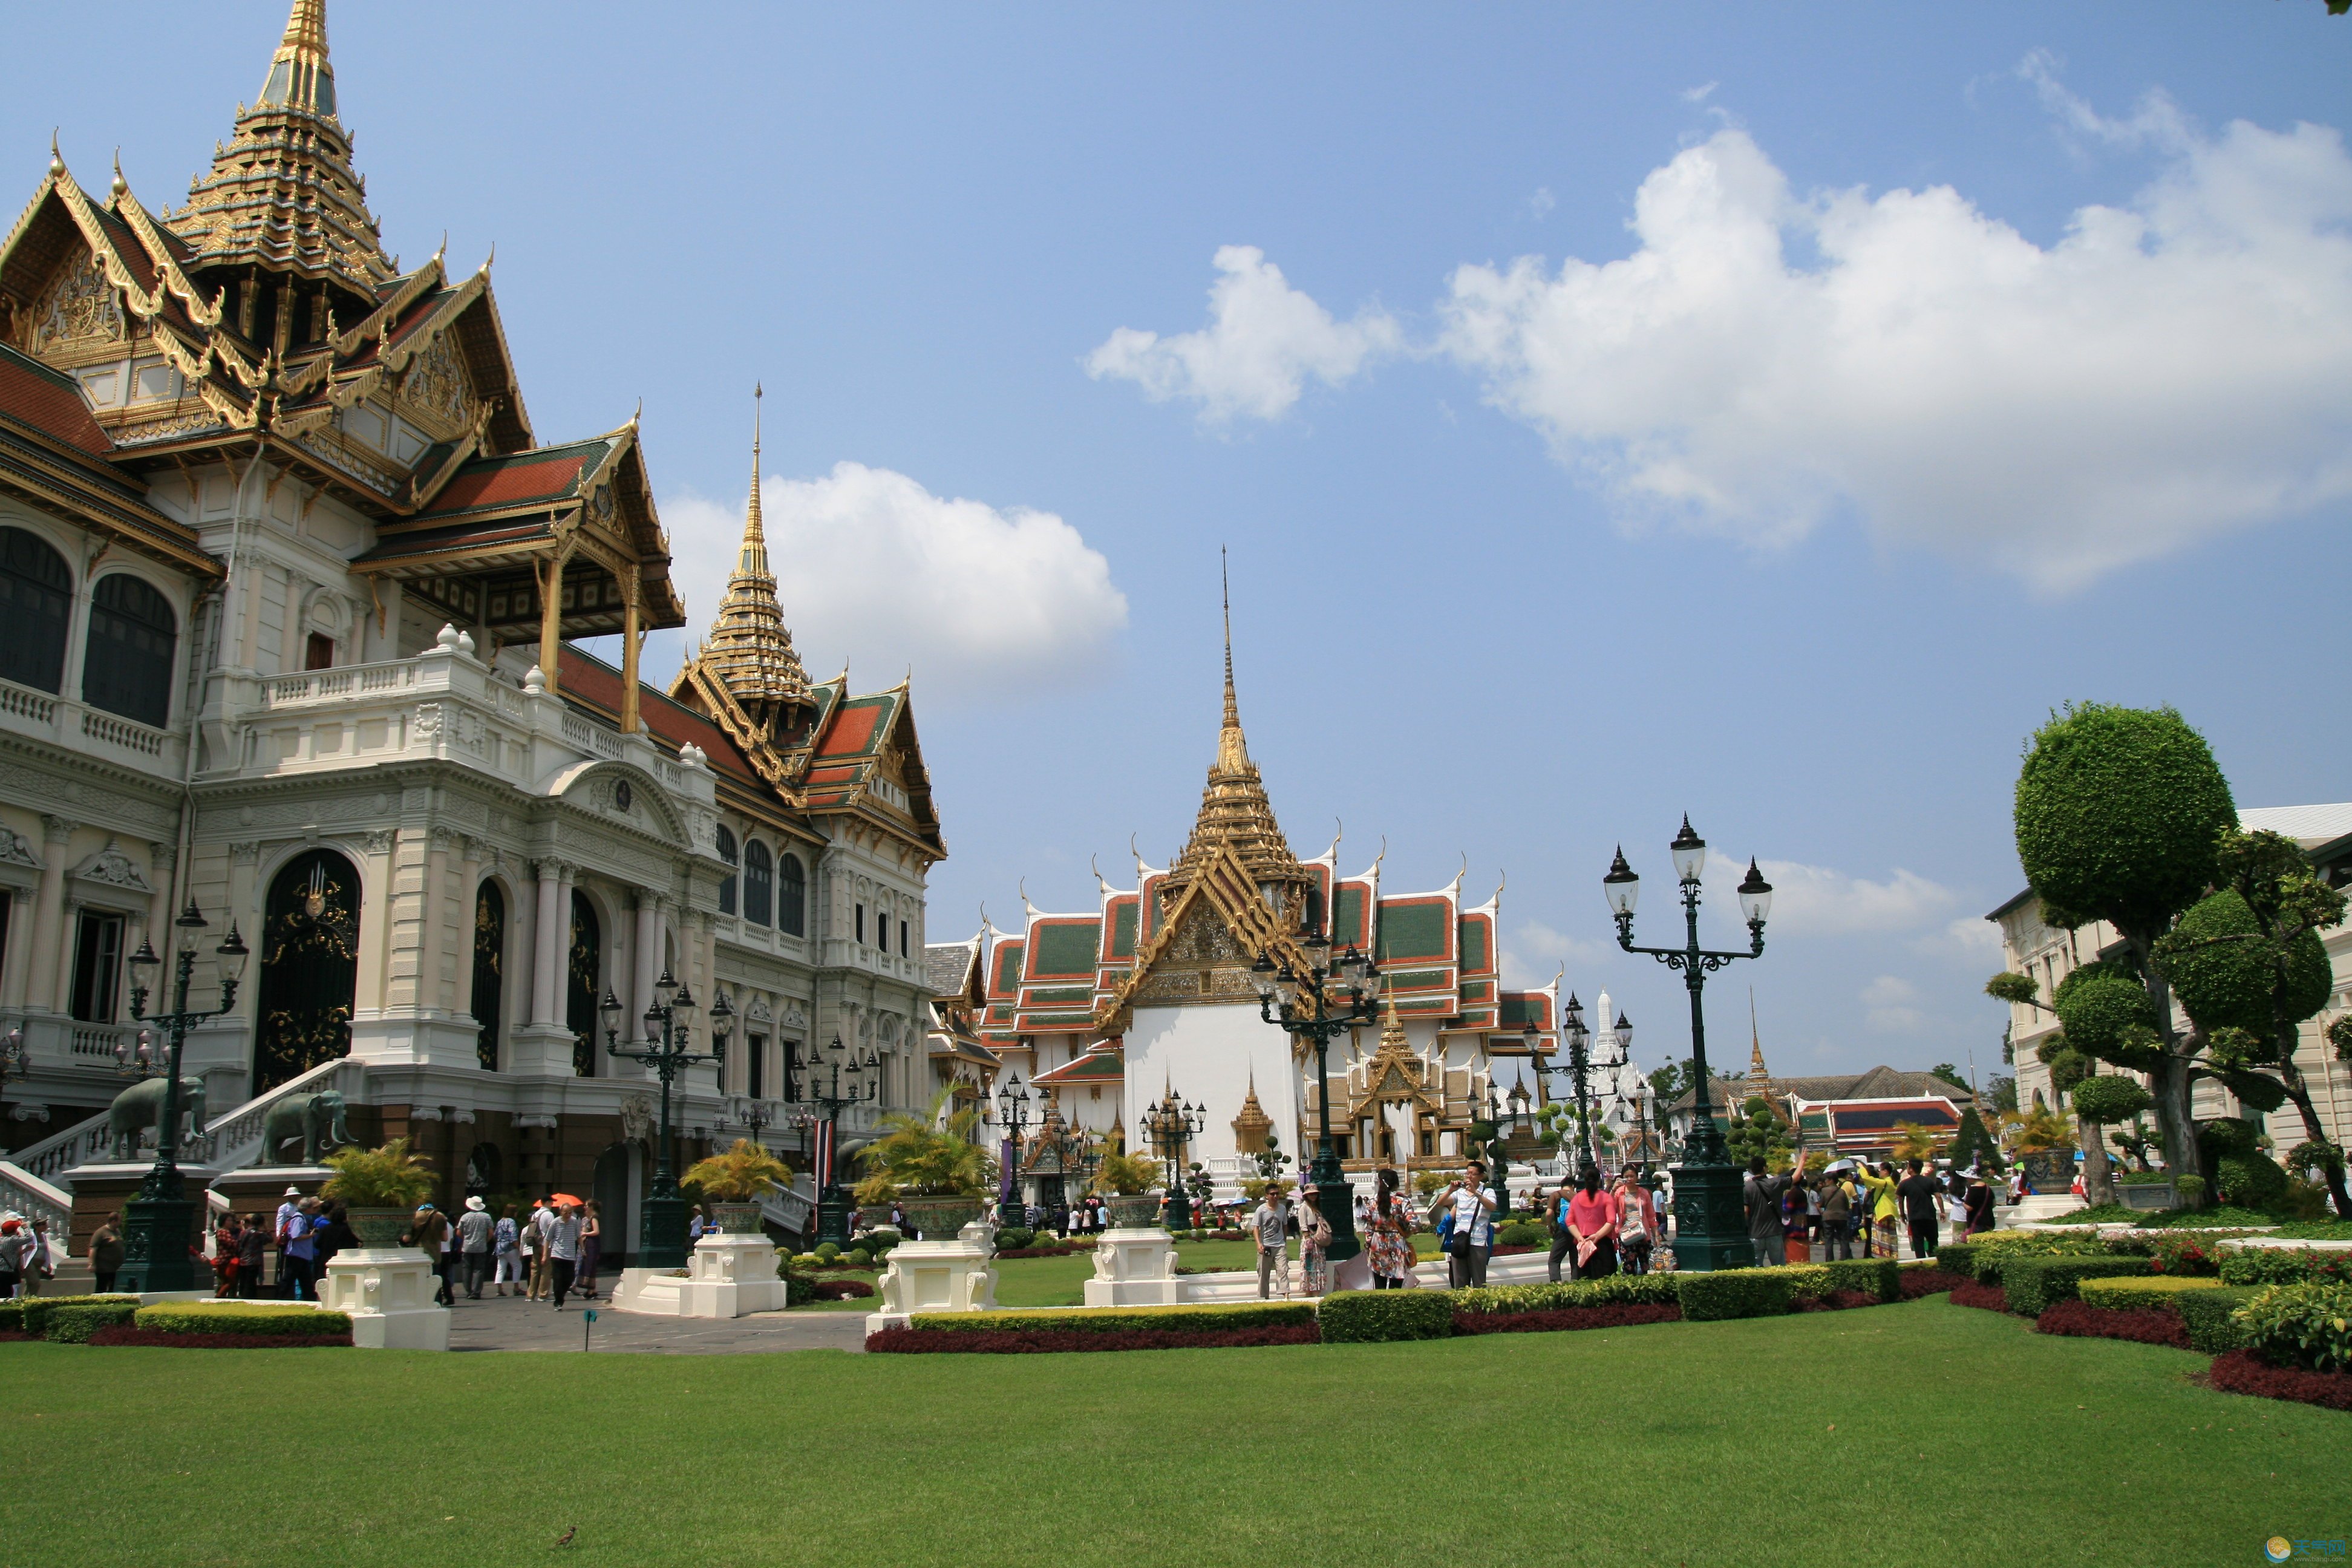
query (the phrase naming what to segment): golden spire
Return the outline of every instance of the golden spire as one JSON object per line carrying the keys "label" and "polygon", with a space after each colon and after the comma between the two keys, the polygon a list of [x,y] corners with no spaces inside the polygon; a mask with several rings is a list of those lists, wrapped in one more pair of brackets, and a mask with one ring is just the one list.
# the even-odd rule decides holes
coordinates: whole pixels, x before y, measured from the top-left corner
{"label": "golden spire", "polygon": [[1746,1094],[1769,1097],[1769,1079],[1760,1047],[1760,1036],[1757,1027],[1753,991],[1750,987],[1751,1023],[1751,1059],[1746,1088]]}
{"label": "golden spire", "polygon": [[752,719],[774,733],[777,720],[787,708],[808,701],[808,679],[783,621],[765,545],[761,490],[761,418],[763,386],[755,386],[755,421],[751,484],[739,561],[698,659],[731,693]]}
{"label": "golden spire", "polygon": [[1224,634],[1223,712],[1215,762],[1209,771],[1200,812],[1191,837],[1165,882],[1171,892],[1182,887],[1220,845],[1229,845],[1264,892],[1283,885],[1301,893],[1311,879],[1292,852],[1271,807],[1259,772],[1249,757],[1239,716],[1232,653],[1229,580],[1221,553]]}
{"label": "golden spire", "polygon": [[212,266],[253,264],[313,279],[331,279],[365,297],[347,304],[373,309],[377,289],[395,277],[395,267],[381,247],[379,226],[365,205],[363,183],[351,163],[351,139],[341,124],[333,69],[329,56],[324,0],[295,0],[257,101],[239,113],[231,142],[219,149],[210,171],[192,182],[188,205],[168,219],[168,226],[192,247],[191,272]]}
{"label": "golden spire", "polygon": [[1266,1134],[1275,1127],[1272,1120],[1265,1111],[1255,1093],[1253,1067],[1244,1104],[1231,1124],[1236,1139],[1236,1152],[1244,1154],[1261,1153],[1266,1149]]}

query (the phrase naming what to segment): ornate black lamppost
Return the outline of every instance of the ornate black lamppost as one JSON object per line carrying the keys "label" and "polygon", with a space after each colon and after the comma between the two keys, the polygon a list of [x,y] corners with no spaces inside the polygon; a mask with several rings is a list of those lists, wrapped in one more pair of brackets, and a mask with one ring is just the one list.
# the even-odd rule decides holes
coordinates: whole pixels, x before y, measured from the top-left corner
{"label": "ornate black lamppost", "polygon": [[751,1142],[760,1142],[764,1129],[777,1121],[777,1109],[772,1102],[746,1096],[735,1096],[730,1099],[726,1111],[714,1121],[714,1131],[742,1131],[748,1133]]}
{"label": "ornate black lamppost", "polygon": [[710,1051],[698,1054],[690,1049],[692,1016],[698,1009],[688,988],[678,984],[666,968],[655,986],[656,1001],[643,1015],[648,1035],[643,1043],[624,1047],[617,1035],[623,1008],[609,990],[600,1006],[611,1055],[652,1066],[661,1082],[660,1131],[654,1178],[641,1211],[639,1266],[667,1269],[685,1267],[688,1258],[686,1205],[675,1178],[675,1131],[670,1112],[671,1084],[687,1068],[705,1062],[721,1063],[734,1020],[733,1008],[721,990],[709,1009]]}
{"label": "ornate black lamppost", "polygon": [[[1031,1098],[1015,1071],[1009,1071],[1005,1079],[999,1085],[993,1123],[1003,1130],[1000,1163],[999,1225],[1025,1227],[1026,1207],[1022,1190],[1019,1168]],[[984,1108],[982,1117],[984,1125],[990,1120]]]}
{"label": "ornate black lamppost", "polygon": [[1676,1259],[1682,1269],[1704,1270],[1747,1266],[1755,1261],[1743,1215],[1740,1172],[1726,1161],[1722,1134],[1713,1119],[1704,1041],[1703,989],[1705,975],[1735,960],[1760,956],[1772,889],[1762,878],[1753,859],[1737,894],[1752,939],[1747,952],[1702,950],[1696,928],[1706,844],[1693,830],[1686,817],[1670,847],[1686,919],[1686,943],[1681,948],[1635,947],[1632,931],[1639,879],[1619,849],[1603,883],[1623,951],[1650,955],[1684,974],[1690,1003],[1696,1094],[1692,1130],[1675,1181]]}
{"label": "ornate black lamppost", "polygon": [[[1329,1041],[1343,1031],[1378,1024],[1380,974],[1375,961],[1352,946],[1334,961],[1328,938],[1318,928],[1309,928],[1300,938],[1310,969],[1301,976],[1261,952],[1251,969],[1253,981],[1261,996],[1261,1020],[1277,1024],[1293,1037],[1312,1041],[1318,1069],[1318,1150],[1307,1172],[1321,1216],[1332,1232],[1327,1256],[1336,1262],[1354,1258],[1362,1248],[1353,1228],[1352,1192],[1347,1181],[1331,1129],[1327,1056]],[[1330,989],[1344,986],[1349,1000],[1339,1007]]]}
{"label": "ornate black lamppost", "polygon": [[[878,1056],[869,1048],[863,1058],[845,1050],[837,1034],[824,1052],[825,1061],[811,1065],[803,1094],[801,1084],[787,1085],[796,1100],[804,1099],[821,1108],[813,1123],[817,1183],[816,1246],[829,1241],[845,1248],[850,1240],[850,1202],[838,1179],[838,1126],[840,1111],[848,1105],[877,1100],[880,1089]],[[818,1088],[817,1067],[830,1068],[829,1089]],[[859,1079],[869,1071],[875,1075],[861,1091]],[[849,1080],[845,1092],[841,1079],[845,1072]]]}
{"label": "ornate black lamppost", "polygon": [[190,1010],[187,995],[196,962],[199,935],[208,925],[192,900],[176,921],[173,1011],[149,1018],[144,1014],[150,978],[160,961],[148,940],[128,962],[132,973],[131,1011],[133,1018],[148,1023],[166,1039],[163,1100],[156,1129],[158,1155],[137,1196],[125,1205],[121,1289],[133,1293],[193,1289],[195,1267],[188,1250],[196,1203],[187,1197],[175,1157],[180,1144],[180,1071],[184,1037],[194,1026],[230,1010],[249,953],[235,925],[215,952],[221,1000],[216,1008]]}
{"label": "ornate black lamppost", "polygon": [[1160,1101],[1145,1110],[1142,1125],[1157,1153],[1169,1163],[1167,1193],[1163,1206],[1163,1226],[1171,1231],[1192,1228],[1192,1207],[1185,1188],[1181,1157],[1192,1138],[1205,1127],[1205,1108],[1198,1104],[1187,1105],[1170,1087]]}

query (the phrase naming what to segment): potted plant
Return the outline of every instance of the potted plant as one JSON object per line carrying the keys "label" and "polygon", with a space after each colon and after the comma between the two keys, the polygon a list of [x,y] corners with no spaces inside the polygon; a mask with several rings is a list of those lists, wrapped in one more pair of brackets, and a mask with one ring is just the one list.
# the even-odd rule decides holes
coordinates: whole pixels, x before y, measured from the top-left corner
{"label": "potted plant", "polygon": [[1121,1152],[1106,1154],[1090,1187],[1093,1192],[1104,1195],[1115,1228],[1132,1228],[1150,1226],[1160,1205],[1152,1194],[1160,1183],[1160,1166],[1150,1157]]}
{"label": "potted plant", "polygon": [[757,1198],[768,1188],[788,1186],[792,1174],[790,1167],[760,1144],[740,1138],[726,1151],[701,1160],[688,1170],[681,1184],[695,1188],[709,1201],[721,1234],[759,1234],[761,1230],[761,1207]]}
{"label": "potted plant", "polygon": [[971,1108],[942,1114],[949,1094],[943,1091],[923,1116],[897,1111],[883,1118],[883,1132],[856,1156],[870,1173],[856,1193],[862,1204],[893,1193],[913,1226],[925,1240],[950,1237],[982,1213],[994,1176],[995,1162],[975,1136],[978,1111]]}
{"label": "potted plant", "polygon": [[320,1197],[345,1204],[347,1221],[363,1246],[370,1248],[395,1247],[415,1208],[430,1195],[436,1180],[432,1169],[411,1153],[405,1137],[372,1150],[348,1145],[327,1155],[322,1163],[334,1172],[320,1190]]}

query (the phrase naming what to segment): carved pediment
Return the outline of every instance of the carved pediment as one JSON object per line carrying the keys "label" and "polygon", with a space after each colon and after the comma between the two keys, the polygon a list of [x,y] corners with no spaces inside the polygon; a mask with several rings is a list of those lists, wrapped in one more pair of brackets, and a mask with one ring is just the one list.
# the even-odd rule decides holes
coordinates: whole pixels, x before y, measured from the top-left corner
{"label": "carved pediment", "polygon": [[152,894],[152,889],[141,870],[110,838],[104,847],[74,868],[70,874],[74,879],[142,894]]}
{"label": "carved pediment", "polygon": [[56,352],[87,344],[119,343],[125,336],[125,321],[118,294],[95,257],[82,249],[60,268],[31,313],[26,350],[45,358]]}
{"label": "carved pediment", "polygon": [[43,865],[26,836],[0,826],[0,863],[18,865],[39,869]]}
{"label": "carved pediment", "polygon": [[468,374],[455,342],[455,331],[445,331],[412,359],[400,382],[399,401],[404,412],[444,439],[452,439],[472,426],[480,409]]}

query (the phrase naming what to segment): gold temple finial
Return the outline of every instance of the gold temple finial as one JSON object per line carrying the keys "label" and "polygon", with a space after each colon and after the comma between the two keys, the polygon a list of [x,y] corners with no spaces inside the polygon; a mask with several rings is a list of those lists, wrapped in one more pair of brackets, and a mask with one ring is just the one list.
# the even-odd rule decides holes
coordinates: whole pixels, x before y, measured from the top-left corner
{"label": "gold temple finial", "polygon": [[1224,696],[1223,726],[1226,730],[1238,731],[1239,723],[1232,648],[1229,569],[1226,548],[1221,545],[1221,596],[1223,626]]}
{"label": "gold temple finial", "polygon": [[762,493],[764,383],[755,383],[754,436],[750,491],[738,563],[713,623],[705,656],[713,673],[760,722],[770,723],[786,709],[809,700],[809,679],[784,626],[765,540]]}
{"label": "gold temple finial", "polygon": [[332,67],[330,62],[325,14],[325,0],[293,0],[288,25],[274,56],[263,91],[254,106],[258,109],[297,110],[324,118],[334,118],[336,110]]}

